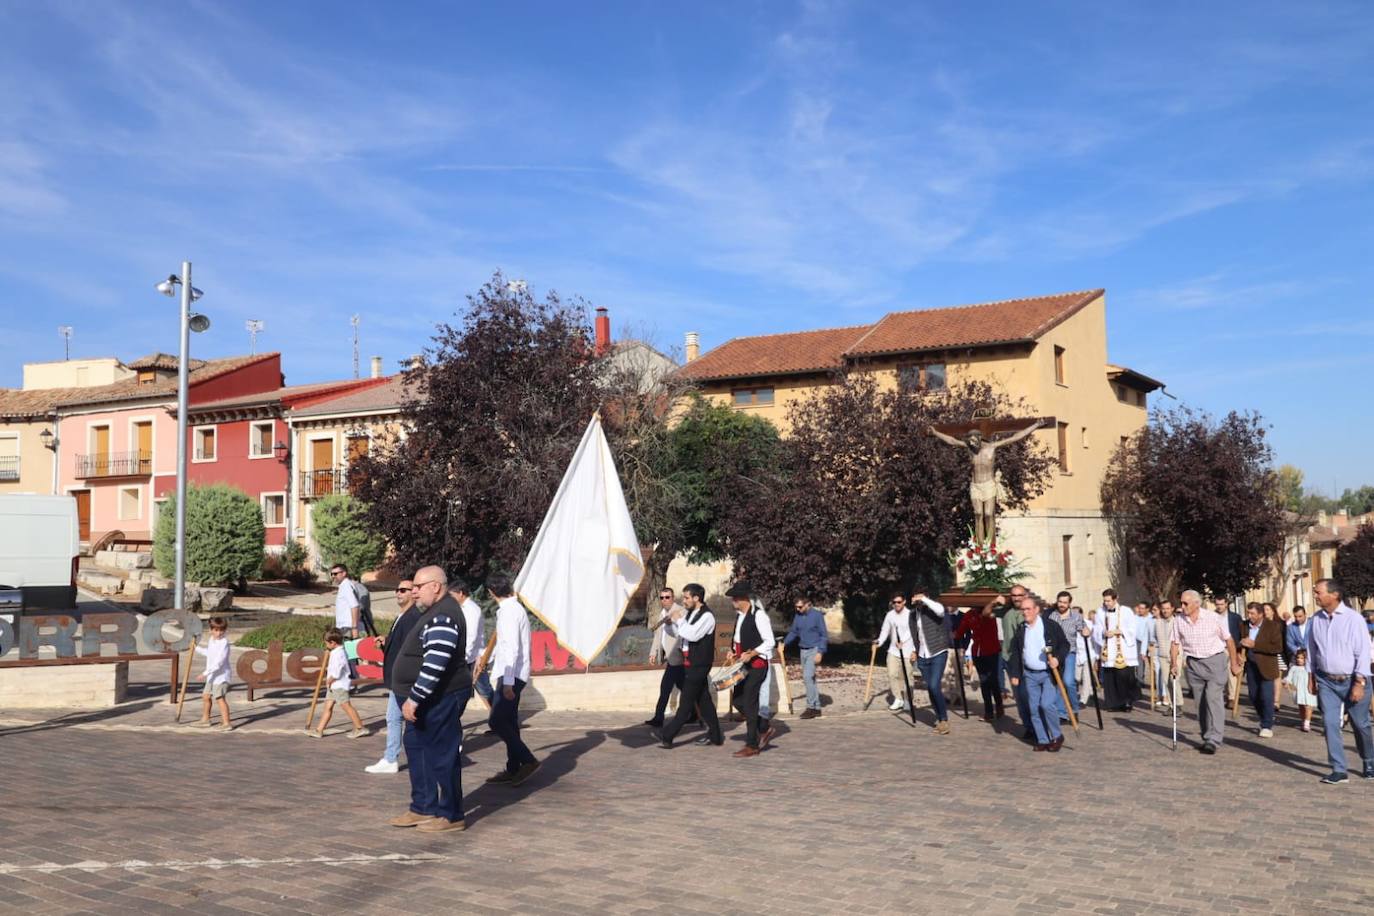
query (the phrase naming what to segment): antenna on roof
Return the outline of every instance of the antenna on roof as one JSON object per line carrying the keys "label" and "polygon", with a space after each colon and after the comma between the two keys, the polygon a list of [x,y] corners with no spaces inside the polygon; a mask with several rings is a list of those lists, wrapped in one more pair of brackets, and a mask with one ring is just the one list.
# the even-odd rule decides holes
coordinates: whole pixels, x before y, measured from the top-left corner
{"label": "antenna on roof", "polygon": [[58,327],[58,332],[60,336],[64,338],[64,360],[70,360],[70,339],[73,333],[73,326],[62,325]]}
{"label": "antenna on roof", "polygon": [[360,316],[355,313],[350,320],[353,330],[353,378],[357,380],[360,376],[359,353],[359,330]]}
{"label": "antenna on roof", "polygon": [[250,319],[245,322],[245,327],[250,336],[250,351],[252,355],[256,355],[256,342],[257,334],[265,329],[265,321],[256,319]]}

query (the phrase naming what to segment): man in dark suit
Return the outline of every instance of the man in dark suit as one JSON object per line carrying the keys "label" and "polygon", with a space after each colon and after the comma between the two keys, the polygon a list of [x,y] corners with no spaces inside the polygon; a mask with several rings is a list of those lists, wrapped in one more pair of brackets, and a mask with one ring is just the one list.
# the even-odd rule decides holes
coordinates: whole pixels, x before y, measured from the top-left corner
{"label": "man in dark suit", "polygon": [[1010,644],[1007,665],[1013,688],[1020,688],[1025,694],[1036,741],[1034,751],[1057,752],[1065,740],[1059,724],[1055,670],[1062,668],[1069,653],[1069,644],[1061,626],[1041,613],[1039,602],[1029,596],[1021,599],[1020,610],[1025,620],[1016,625]]}

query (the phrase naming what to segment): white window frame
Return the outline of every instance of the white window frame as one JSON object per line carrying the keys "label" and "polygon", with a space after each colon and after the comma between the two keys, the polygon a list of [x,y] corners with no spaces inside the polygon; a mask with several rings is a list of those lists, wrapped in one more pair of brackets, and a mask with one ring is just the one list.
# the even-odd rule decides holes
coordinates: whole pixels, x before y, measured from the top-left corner
{"label": "white window frame", "polygon": [[[259,501],[265,528],[285,528],[287,516],[287,497],[285,491],[271,491],[260,493]],[[268,497],[278,497],[281,499],[282,511],[282,521],[279,523],[268,523],[265,508]]]}
{"label": "white window frame", "polygon": [[[116,499],[116,521],[137,521],[144,518],[145,487],[141,485],[126,486],[122,485],[117,488]],[[137,493],[137,513],[132,516],[124,516],[123,511],[123,498],[127,491],[133,491]]]}
{"label": "white window frame", "polygon": [[275,420],[270,419],[261,421],[249,421],[248,450],[248,457],[251,461],[274,457],[274,451],[271,444],[265,454],[253,454],[254,441],[254,431],[256,427],[266,426],[270,428],[269,442],[275,444]]}
{"label": "white window frame", "polygon": [[94,433],[97,429],[102,428],[109,430],[109,452],[106,454],[115,454],[115,443],[113,433],[113,425],[111,421],[107,419],[102,421],[94,422],[88,421],[86,425],[86,452],[87,456],[94,455]]}
{"label": "white window frame", "polygon": [[[213,463],[217,461],[219,453],[218,430],[218,424],[204,424],[191,427],[191,463]],[[199,452],[200,435],[203,430],[210,430],[214,435],[215,445],[213,458],[203,458],[197,457]]]}

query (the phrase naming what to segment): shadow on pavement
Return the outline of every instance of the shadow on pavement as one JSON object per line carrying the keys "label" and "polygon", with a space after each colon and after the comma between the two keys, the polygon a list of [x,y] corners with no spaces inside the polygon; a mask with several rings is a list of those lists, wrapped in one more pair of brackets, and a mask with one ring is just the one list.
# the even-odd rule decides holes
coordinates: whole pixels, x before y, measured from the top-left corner
{"label": "shadow on pavement", "polygon": [[114,708],[90,711],[77,712],[53,718],[37,723],[7,727],[0,726],[0,737],[4,737],[103,722],[150,709],[158,700],[148,700],[130,704],[126,703]]}

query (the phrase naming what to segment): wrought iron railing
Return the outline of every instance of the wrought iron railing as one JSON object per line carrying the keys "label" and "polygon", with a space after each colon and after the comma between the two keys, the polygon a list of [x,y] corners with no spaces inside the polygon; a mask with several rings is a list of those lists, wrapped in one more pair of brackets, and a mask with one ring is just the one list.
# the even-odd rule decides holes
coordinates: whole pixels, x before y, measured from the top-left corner
{"label": "wrought iron railing", "polygon": [[149,476],[151,473],[151,455],[138,452],[120,452],[76,456],[77,476],[83,478]]}
{"label": "wrought iron railing", "polygon": [[338,493],[346,492],[346,471],[342,468],[335,467],[323,469],[300,471],[300,496],[305,499],[318,498]]}
{"label": "wrought iron railing", "polygon": [[19,456],[5,456],[0,458],[0,481],[12,481],[19,480],[20,476]]}

